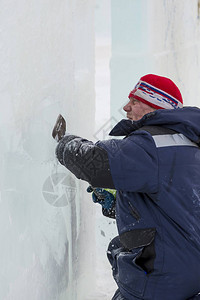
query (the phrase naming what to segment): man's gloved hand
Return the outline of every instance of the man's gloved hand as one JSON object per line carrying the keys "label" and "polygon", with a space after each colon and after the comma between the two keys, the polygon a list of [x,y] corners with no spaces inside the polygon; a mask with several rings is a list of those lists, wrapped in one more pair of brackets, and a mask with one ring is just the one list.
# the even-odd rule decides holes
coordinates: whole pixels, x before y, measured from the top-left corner
{"label": "man's gloved hand", "polygon": [[116,190],[110,189],[98,188],[94,188],[91,186],[90,185],[87,189],[87,192],[91,193],[92,191],[92,198],[94,203],[98,203],[102,205],[102,211],[104,215],[111,218],[115,218],[115,210],[116,194]]}

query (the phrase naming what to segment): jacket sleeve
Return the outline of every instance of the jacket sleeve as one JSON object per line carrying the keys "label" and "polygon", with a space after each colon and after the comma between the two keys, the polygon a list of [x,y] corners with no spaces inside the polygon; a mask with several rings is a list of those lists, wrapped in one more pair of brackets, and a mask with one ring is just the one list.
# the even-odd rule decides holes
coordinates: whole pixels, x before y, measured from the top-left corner
{"label": "jacket sleeve", "polygon": [[158,192],[158,158],[156,146],[150,134],[146,132],[147,133],[134,134],[122,140],[114,139],[104,141],[100,141],[95,144],[78,136],[70,135],[65,136],[59,143],[56,150],[57,159],[78,178],[86,181],[94,187],[112,188],[123,191],[149,193],[154,193]]}
{"label": "jacket sleeve", "polygon": [[149,133],[145,132],[135,133],[122,140],[114,139],[109,140],[105,141],[99,141],[97,144],[98,146],[103,148],[107,151],[112,178],[114,185],[117,190],[124,191],[133,192],[150,193],[154,193],[158,192],[158,156],[156,146],[154,141],[152,137]]}
{"label": "jacket sleeve", "polygon": [[79,179],[85,180],[94,187],[115,188],[113,182],[111,175],[107,151],[101,147],[97,145],[92,142],[77,136],[68,134],[60,141],[56,149],[56,155],[60,163],[68,169]]}

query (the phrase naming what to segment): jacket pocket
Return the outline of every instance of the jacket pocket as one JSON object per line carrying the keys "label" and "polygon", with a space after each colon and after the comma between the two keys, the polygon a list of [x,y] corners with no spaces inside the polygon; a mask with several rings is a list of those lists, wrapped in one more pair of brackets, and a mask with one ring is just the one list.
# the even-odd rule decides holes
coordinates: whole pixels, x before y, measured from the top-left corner
{"label": "jacket pocket", "polygon": [[144,294],[147,278],[148,277],[145,271],[137,262],[137,260],[141,255],[144,247],[140,247],[136,249],[130,251],[122,245],[118,236],[111,241],[109,245],[107,254],[110,262],[112,266],[113,276],[121,291],[123,290],[130,295],[135,296],[143,296]]}
{"label": "jacket pocket", "polygon": [[137,260],[140,256],[143,250],[143,246],[139,248],[135,249],[130,252],[121,252],[117,257],[118,279],[118,284],[120,288],[132,295],[141,297],[144,295],[147,279],[148,278],[146,273],[142,268],[142,267],[137,264]]}
{"label": "jacket pocket", "polygon": [[141,249],[140,253],[137,256],[135,263],[139,266],[148,274],[154,271],[154,261],[156,256],[154,242],[155,238],[156,230],[155,228],[144,228],[142,229],[135,229],[131,231],[125,232],[124,233],[120,235],[120,241],[124,248],[129,250],[133,252],[135,248],[136,249]]}
{"label": "jacket pocket", "polygon": [[129,208],[130,212],[135,219],[137,220],[135,221],[139,221],[141,218],[141,217],[139,213],[135,207],[134,207],[130,201],[127,203],[129,204]]}

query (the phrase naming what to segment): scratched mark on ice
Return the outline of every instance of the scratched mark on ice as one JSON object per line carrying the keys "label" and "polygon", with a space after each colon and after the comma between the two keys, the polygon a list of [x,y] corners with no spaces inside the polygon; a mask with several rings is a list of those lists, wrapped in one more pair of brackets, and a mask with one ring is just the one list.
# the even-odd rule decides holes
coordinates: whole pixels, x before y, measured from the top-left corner
{"label": "scratched mark on ice", "polygon": [[101,231],[101,235],[105,237],[105,233],[102,229]]}

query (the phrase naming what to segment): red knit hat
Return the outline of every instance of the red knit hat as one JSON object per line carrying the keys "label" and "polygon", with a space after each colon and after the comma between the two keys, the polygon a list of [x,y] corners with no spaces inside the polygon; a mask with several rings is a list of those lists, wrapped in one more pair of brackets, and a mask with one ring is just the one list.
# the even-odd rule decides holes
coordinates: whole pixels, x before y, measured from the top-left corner
{"label": "red knit hat", "polygon": [[183,107],[183,100],[180,91],[173,81],[168,78],[152,74],[148,74],[140,78],[139,82],[137,84],[134,89],[130,92],[129,97],[133,97],[138,100],[154,108],[159,109],[175,109]]}

